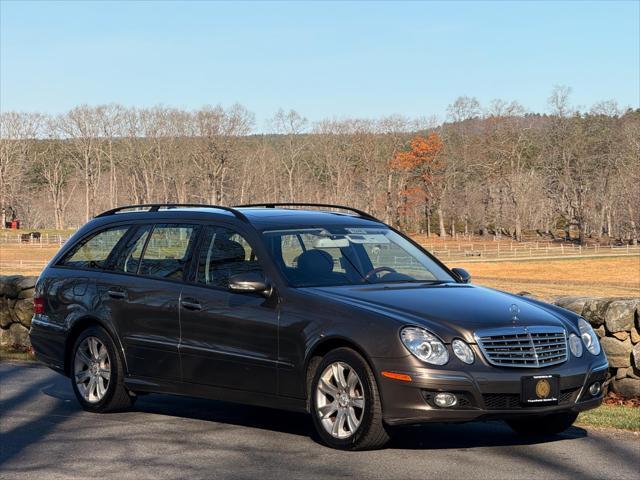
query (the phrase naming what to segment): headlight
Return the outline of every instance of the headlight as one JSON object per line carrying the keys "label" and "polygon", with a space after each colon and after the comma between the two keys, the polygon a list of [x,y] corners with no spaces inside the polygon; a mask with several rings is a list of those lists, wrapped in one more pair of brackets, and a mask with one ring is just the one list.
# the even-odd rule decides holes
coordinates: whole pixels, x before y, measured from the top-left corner
{"label": "headlight", "polygon": [[569,337],[569,346],[572,354],[576,357],[581,357],[583,353],[583,349],[582,342],[578,336],[572,333]]}
{"label": "headlight", "polygon": [[599,341],[597,336],[595,332],[588,322],[581,318],[579,320],[579,329],[583,343],[589,352],[594,355],[598,355],[601,349]]}
{"label": "headlight", "polygon": [[445,346],[438,338],[429,332],[419,327],[404,327],[401,332],[401,339],[406,348],[414,355],[418,358],[428,363],[436,365],[443,365],[447,363],[449,355]]}
{"label": "headlight", "polygon": [[474,354],[472,350],[467,343],[459,339],[455,339],[452,343],[452,348],[455,355],[463,362],[467,364],[472,364],[474,361]]}

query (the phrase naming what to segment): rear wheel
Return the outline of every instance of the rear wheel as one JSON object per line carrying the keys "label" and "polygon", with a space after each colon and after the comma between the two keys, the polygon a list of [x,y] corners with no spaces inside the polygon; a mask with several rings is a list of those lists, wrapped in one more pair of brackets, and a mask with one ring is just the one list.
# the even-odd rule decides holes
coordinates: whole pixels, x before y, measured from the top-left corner
{"label": "rear wheel", "polygon": [[579,414],[572,412],[563,412],[540,416],[536,416],[505,421],[517,434],[530,436],[539,435],[551,435],[560,433],[571,427]]}
{"label": "rear wheel", "polygon": [[382,418],[382,408],[379,394],[374,376],[366,361],[356,352],[347,348],[339,348],[327,354],[319,363],[311,384],[310,403],[314,425],[323,442],[334,448],[348,450],[360,450],[380,448],[389,440]]}
{"label": "rear wheel", "polygon": [[109,334],[102,327],[90,327],[81,333],[74,344],[71,362],[71,382],[75,395],[82,407],[86,410],[94,412],[104,412],[124,410],[132,406],[136,398],[123,386],[124,371],[121,359]]}

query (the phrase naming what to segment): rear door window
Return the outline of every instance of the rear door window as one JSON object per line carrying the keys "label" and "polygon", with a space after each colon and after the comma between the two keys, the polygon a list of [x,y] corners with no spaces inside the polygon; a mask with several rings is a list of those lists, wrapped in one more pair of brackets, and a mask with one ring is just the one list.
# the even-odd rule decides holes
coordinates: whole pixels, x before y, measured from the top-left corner
{"label": "rear door window", "polygon": [[121,249],[117,257],[113,263],[112,269],[116,271],[137,274],[143,251],[152,229],[152,225],[144,225],[137,228],[129,237],[125,244]]}
{"label": "rear door window", "polygon": [[100,269],[105,269],[107,260],[119,241],[124,237],[130,226],[118,226],[101,231],[89,237],[84,239],[75,246],[72,249],[63,259],[58,265],[77,268]]}
{"label": "rear door window", "polygon": [[185,270],[188,265],[197,227],[193,225],[177,224],[161,224],[154,227],[146,244],[142,247],[143,251],[138,271],[139,275],[179,280],[184,278]]}

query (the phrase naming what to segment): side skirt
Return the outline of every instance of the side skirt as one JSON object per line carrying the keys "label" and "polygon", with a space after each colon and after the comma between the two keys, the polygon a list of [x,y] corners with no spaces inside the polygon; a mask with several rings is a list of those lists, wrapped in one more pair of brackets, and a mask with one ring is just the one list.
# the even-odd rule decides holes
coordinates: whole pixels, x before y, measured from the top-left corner
{"label": "side skirt", "polygon": [[126,387],[134,392],[158,393],[197,397],[243,404],[300,412],[308,412],[305,399],[292,398],[257,392],[252,392],[177,381],[169,381],[143,377],[127,377],[124,382]]}

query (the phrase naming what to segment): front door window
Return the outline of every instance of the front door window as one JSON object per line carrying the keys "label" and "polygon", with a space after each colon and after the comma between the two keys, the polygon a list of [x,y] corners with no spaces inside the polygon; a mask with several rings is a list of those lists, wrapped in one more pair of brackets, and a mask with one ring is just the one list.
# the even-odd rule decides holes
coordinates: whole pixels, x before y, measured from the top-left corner
{"label": "front door window", "polygon": [[232,230],[222,227],[206,227],[198,261],[198,266],[196,278],[196,282],[208,286],[227,289],[229,285],[229,278],[236,274],[255,271],[261,271],[256,255],[252,248],[242,235]]}

